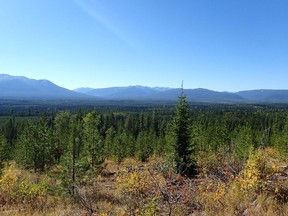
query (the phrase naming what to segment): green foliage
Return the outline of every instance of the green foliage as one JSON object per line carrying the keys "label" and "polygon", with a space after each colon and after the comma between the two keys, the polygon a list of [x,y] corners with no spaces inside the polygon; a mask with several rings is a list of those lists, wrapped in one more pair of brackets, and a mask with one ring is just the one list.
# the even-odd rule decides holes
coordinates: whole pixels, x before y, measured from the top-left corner
{"label": "green foliage", "polygon": [[7,142],[5,138],[4,137],[0,135],[0,171],[2,167],[4,162],[5,162],[11,159],[12,153],[11,155],[12,148]]}
{"label": "green foliage", "polygon": [[233,145],[232,149],[234,157],[237,158],[238,162],[242,164],[246,163],[245,162],[248,158],[251,151],[254,148],[253,143],[253,137],[252,128],[248,126],[244,126],[237,130],[236,133],[235,137],[232,141],[232,145]]}
{"label": "green foliage", "polygon": [[49,167],[54,164],[53,151],[54,151],[53,146],[52,133],[51,129],[48,125],[48,121],[46,118],[42,118],[36,125],[28,121],[24,129],[21,134],[17,144],[16,154],[16,158],[17,162],[25,167],[30,169],[34,169],[35,172],[38,171],[42,172]]}
{"label": "green foliage", "polygon": [[127,153],[126,149],[129,145],[129,138],[125,132],[121,132],[123,133],[118,133],[115,137],[113,141],[113,145],[111,151],[113,152],[113,156],[119,165],[127,155],[125,154]]}
{"label": "green foliage", "polygon": [[207,146],[208,140],[205,133],[204,134],[205,129],[204,125],[198,122],[194,122],[191,127],[191,145],[195,147],[195,153],[198,154],[198,152],[204,151],[207,150]]}
{"label": "green foliage", "polygon": [[89,184],[92,177],[94,177],[100,173],[103,168],[103,164],[105,157],[104,147],[104,143],[100,134],[99,127],[99,115],[94,111],[88,113],[83,117],[79,114],[71,116],[70,124],[68,127],[70,128],[67,148],[65,154],[61,158],[61,168],[60,166],[61,173],[62,185],[69,190],[72,195],[74,195],[75,191],[74,192],[75,186],[80,185]]}
{"label": "green foliage", "polygon": [[47,199],[50,193],[49,192],[52,187],[50,184],[50,181],[48,177],[44,176],[40,178],[33,182],[33,178],[36,177],[28,173],[26,173],[16,168],[15,163],[7,164],[6,165],[3,171],[3,174],[0,179],[0,203],[8,205],[17,204],[23,204],[27,207],[32,208],[40,208],[38,209],[44,208],[47,204]]}
{"label": "green foliage", "polygon": [[62,156],[61,161],[61,177],[63,186],[69,190],[74,195],[74,189],[75,185],[83,183],[81,179],[86,173],[90,166],[87,155],[83,154],[84,144],[83,144],[82,121],[81,117],[78,115],[73,115],[71,119],[69,142],[67,152]]}
{"label": "green foliage", "polygon": [[[74,152],[75,159],[80,158],[88,163],[91,169],[95,169],[107,157],[112,158],[120,162],[126,157],[135,157],[143,161],[155,154],[172,158],[180,169],[186,170],[182,164],[193,165],[195,156],[200,152],[217,151],[223,147],[228,154],[232,154],[233,158],[242,166],[247,158],[250,146],[256,148],[260,146],[276,146],[284,157],[287,153],[287,111],[252,108],[248,106],[240,107],[229,105],[192,105],[189,111],[184,93],[179,97],[179,103],[176,108],[176,116],[172,119],[172,107],[154,108],[136,107],[121,108],[117,107],[106,109],[99,107],[99,111],[89,111],[89,109],[76,112],[72,110],[55,112],[55,117],[34,117],[46,112],[29,112],[33,117],[26,117],[5,118],[0,129],[2,136],[1,152],[5,152],[2,160],[14,159],[25,167],[37,171],[47,170],[51,165],[58,164]],[[77,144],[72,147],[72,133],[76,133],[74,138],[78,138]],[[73,131],[77,126],[77,132]],[[23,121],[26,118],[30,121]]]}
{"label": "green foliage", "polygon": [[2,172],[2,168],[4,167],[5,162],[9,161],[11,159],[11,155],[12,149],[10,145],[9,145],[4,137],[0,135],[0,176]]}
{"label": "green foliage", "polygon": [[288,114],[285,119],[283,129],[281,131],[274,135],[275,143],[275,145],[282,155],[284,155],[284,156],[288,154]]}
{"label": "green foliage", "polygon": [[177,172],[184,174],[190,175],[194,174],[195,170],[195,163],[193,158],[194,150],[195,150],[193,145],[192,147],[190,141],[190,116],[188,106],[188,104],[186,100],[186,97],[182,91],[181,97],[180,95],[178,104],[176,108],[176,115],[174,119],[174,126],[173,130],[175,138],[175,159]]}
{"label": "green foliage", "polygon": [[96,169],[98,169],[103,163],[105,158],[104,149],[104,143],[100,135],[99,128],[98,129],[99,123],[99,117],[95,110],[94,111],[89,113],[84,117],[83,122],[83,131],[84,135],[85,149],[84,148],[85,153],[83,154],[87,154],[90,164],[91,168]]}
{"label": "green foliage", "polygon": [[106,131],[105,136],[104,148],[105,156],[108,157],[112,157],[113,153],[112,150],[114,142],[115,136],[116,136],[116,132],[113,126],[112,126]]}
{"label": "green foliage", "polygon": [[4,132],[3,130],[4,134],[3,132],[4,137],[7,141],[8,144],[12,146],[16,145],[15,144],[15,140],[17,139],[17,132],[18,134],[17,126],[15,121],[15,117],[14,116],[12,117],[8,120],[4,126]]}
{"label": "green foliage", "polygon": [[150,134],[147,132],[140,132],[140,133],[137,138],[136,145],[136,156],[139,160],[143,162],[147,161],[150,156],[151,156],[153,152],[153,148],[155,145],[155,141],[154,136]]}
{"label": "green foliage", "polygon": [[[104,198],[97,197],[97,202],[106,202],[113,193],[118,194],[111,200],[125,205],[125,214],[144,215],[156,215],[163,211],[169,215],[169,208],[173,215],[184,215],[198,210],[210,215],[240,215],[247,209],[256,215],[258,210],[263,213],[268,207],[281,215],[280,205],[287,206],[288,195],[287,176],[288,128],[287,107],[267,107],[263,105],[193,104],[189,108],[184,93],[179,98],[174,119],[172,106],[160,107],[124,107],[119,106],[111,107],[100,106],[96,112],[93,107],[80,110],[61,111],[33,108],[29,111],[13,113],[8,117],[0,116],[0,166],[14,159],[22,168],[31,169],[37,172],[32,178],[26,171],[9,166],[3,168],[3,174],[0,178],[0,205],[4,203],[21,203],[21,205],[33,206],[40,199],[39,205],[45,205],[51,191],[49,178],[44,177],[46,172],[58,172],[53,176],[62,191],[70,192],[75,197],[75,188],[85,191],[96,185],[94,183],[101,179],[100,184],[91,191],[97,191],[108,185],[106,180],[111,181],[111,185],[118,184],[116,189],[107,190]],[[97,176],[104,166],[105,159],[114,159],[117,163],[107,160],[107,166],[112,164],[112,169]],[[140,160],[145,166],[135,168],[126,157]],[[197,173],[201,179],[190,179],[185,177],[195,170],[197,158]],[[153,161],[155,165],[150,170],[146,169],[147,162]],[[119,181],[115,182],[115,173],[119,174]],[[123,173],[122,167],[126,167],[130,172]],[[165,162],[158,162],[158,158],[166,158]],[[176,163],[178,174],[173,171]],[[253,200],[259,202],[254,205]],[[266,148],[271,145],[275,148]],[[270,208],[269,203],[275,207]],[[113,213],[106,211],[108,215]]]}
{"label": "green foliage", "polygon": [[71,123],[72,117],[70,112],[68,111],[62,111],[57,114],[54,120],[54,129],[53,133],[54,139],[54,156],[56,161],[59,162],[64,153],[67,151],[69,142],[70,131],[71,127]]}

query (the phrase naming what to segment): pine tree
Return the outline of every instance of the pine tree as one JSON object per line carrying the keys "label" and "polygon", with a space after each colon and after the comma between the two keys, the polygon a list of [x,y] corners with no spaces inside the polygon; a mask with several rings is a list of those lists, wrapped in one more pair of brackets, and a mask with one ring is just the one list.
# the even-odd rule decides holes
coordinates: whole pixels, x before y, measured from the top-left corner
{"label": "pine tree", "polygon": [[111,157],[113,154],[113,145],[116,134],[116,132],[113,126],[112,126],[106,131],[105,135],[104,146],[104,153],[105,157]]}
{"label": "pine tree", "polygon": [[136,143],[136,154],[137,158],[143,162],[147,161],[150,156],[152,155],[153,151],[153,149],[155,141],[154,137],[150,133],[141,131],[143,132],[140,132],[137,138]]}
{"label": "pine tree", "polygon": [[194,175],[195,173],[195,163],[193,160],[194,147],[190,145],[190,122],[188,104],[186,100],[186,96],[183,91],[183,87],[182,86],[182,91],[180,97],[179,95],[179,100],[178,104],[176,108],[176,115],[174,119],[174,128],[173,133],[174,131],[175,149],[175,156],[176,168],[178,173],[183,174],[190,176]]}
{"label": "pine tree", "polygon": [[68,111],[62,111],[57,114],[54,121],[54,129],[53,133],[54,139],[54,156],[56,161],[59,162],[61,158],[67,151],[69,143],[70,136],[71,130],[71,120],[72,116],[70,112]]}
{"label": "pine tree", "polygon": [[23,131],[19,138],[16,150],[16,159],[18,163],[22,165],[26,168],[32,168],[35,172],[38,171],[42,172],[54,164],[52,138],[51,128],[49,128],[48,121],[47,117],[42,117],[38,123],[27,122]]}
{"label": "pine tree", "polygon": [[1,175],[1,170],[3,167],[3,162],[9,161],[11,159],[11,155],[12,149],[3,135],[0,135],[0,173]]}
{"label": "pine tree", "polygon": [[62,185],[66,188],[74,195],[75,185],[84,184],[87,179],[84,180],[83,176],[86,175],[87,171],[90,169],[90,165],[86,156],[84,152],[83,133],[83,126],[82,117],[78,114],[74,114],[76,115],[72,115],[68,125],[67,126],[70,130],[67,147],[66,151],[62,157],[60,163],[61,163],[62,171],[61,177]]}
{"label": "pine tree", "polygon": [[95,112],[97,111],[92,111],[85,116],[83,120],[84,121],[83,130],[84,128],[85,149],[86,152],[90,162],[91,168],[95,169],[95,170],[100,168],[103,163],[105,158],[104,151],[104,145],[101,135],[100,137],[100,132],[98,127],[99,125],[99,115]]}
{"label": "pine tree", "polygon": [[249,157],[250,153],[254,146],[253,145],[253,132],[251,126],[247,125],[240,127],[239,131],[237,131],[237,135],[233,140],[234,144],[236,145],[233,150],[235,155],[239,162],[243,164],[245,162],[246,162]]}

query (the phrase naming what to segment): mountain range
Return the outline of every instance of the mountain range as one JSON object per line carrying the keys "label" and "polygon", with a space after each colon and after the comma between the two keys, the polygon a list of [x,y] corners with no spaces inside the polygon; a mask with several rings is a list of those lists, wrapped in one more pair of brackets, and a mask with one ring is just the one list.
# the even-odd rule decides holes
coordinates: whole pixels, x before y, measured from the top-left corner
{"label": "mountain range", "polygon": [[[45,100],[116,100],[153,101],[177,101],[178,97],[181,93],[181,88],[172,88],[154,87],[136,86],[120,87],[100,88],[96,89],[90,88],[79,88],[72,91],[59,86],[48,80],[39,80],[31,79],[21,76],[13,76],[5,74],[0,74],[0,99],[22,99]],[[271,90],[267,89],[259,90],[251,90],[235,92],[221,92],[198,88],[196,89],[184,89],[184,92],[187,97],[187,100],[193,102],[227,103],[288,103],[288,90]]]}
{"label": "mountain range", "polygon": [[5,74],[0,74],[0,99],[33,99],[50,100],[75,99],[80,99],[91,98],[91,96],[86,95],[63,88],[53,83],[48,80],[39,80],[31,79],[21,76],[12,76]]}
{"label": "mountain range", "polygon": [[[235,92],[219,92],[201,88],[195,89],[184,89],[184,92],[187,97],[187,100],[193,102],[200,102],[223,103],[288,103],[288,90],[273,90],[265,89],[255,90],[251,90]],[[88,88],[78,88],[73,91],[84,93],[88,95],[93,96],[107,100],[148,100],[175,101],[181,93],[181,88],[172,88],[154,87],[154,88],[142,86],[130,86],[126,87],[115,87],[94,89]]]}

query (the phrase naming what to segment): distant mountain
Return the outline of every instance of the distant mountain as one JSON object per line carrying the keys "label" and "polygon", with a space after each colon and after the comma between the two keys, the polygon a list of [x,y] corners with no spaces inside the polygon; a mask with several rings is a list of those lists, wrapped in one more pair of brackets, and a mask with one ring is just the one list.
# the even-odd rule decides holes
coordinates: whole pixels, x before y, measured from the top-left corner
{"label": "distant mountain", "polygon": [[[89,95],[100,97],[107,100],[160,100],[164,101],[167,100],[172,101],[176,101],[181,93],[181,89],[173,88],[154,87],[136,86],[129,86],[127,87],[116,87],[95,89],[84,92]],[[188,101],[203,102],[245,102],[245,99],[238,95],[234,93],[213,91],[205,89],[199,89],[185,89],[184,91]],[[79,89],[83,92],[81,88]]]}
{"label": "distant mountain", "polygon": [[86,99],[92,97],[69,90],[56,85],[48,80],[39,80],[31,79],[21,76],[13,76],[5,74],[0,74],[0,98],[3,99]]}
{"label": "distant mountain", "polygon": [[85,94],[88,93],[88,92],[93,90],[93,88],[85,87],[81,87],[83,88],[77,88],[73,90],[73,91]]}
{"label": "distant mountain", "polygon": [[275,90],[261,89],[259,90],[254,90],[242,91],[235,93],[238,95],[242,97],[251,102],[258,102],[277,103],[287,103],[288,101],[288,90]]}
{"label": "distant mountain", "polygon": [[[245,102],[245,99],[238,95],[234,93],[224,92],[219,92],[206,89],[198,88],[196,89],[184,89],[184,92],[187,97],[188,102],[189,101],[198,102],[235,102]],[[163,92],[162,92],[157,95],[157,99],[161,98],[159,97],[170,99],[168,100],[173,100],[177,99],[177,96],[179,96],[181,92],[181,89],[170,89],[170,90]]]}
{"label": "distant mountain", "polygon": [[[39,80],[31,79],[21,76],[13,76],[5,74],[0,74],[0,99],[24,99],[47,100],[93,100],[97,99],[104,100],[114,100],[157,101],[177,101],[182,90],[178,88],[149,87],[141,86],[115,87],[94,89],[90,88],[79,88],[72,91],[59,86],[47,80]],[[288,90],[269,90],[265,89],[261,90],[255,90],[241,91],[233,93],[229,92],[219,92],[206,89],[199,88],[195,89],[183,89],[188,101],[193,102],[229,103],[288,103]]]}
{"label": "distant mountain", "polygon": [[[229,92],[219,92],[201,88],[195,89],[184,89],[184,92],[187,97],[188,101],[194,102],[231,103],[288,103],[288,90],[252,90],[236,92],[235,93]],[[176,101],[181,92],[181,88],[167,88],[155,87],[133,86],[126,87],[115,87],[94,89],[85,91],[86,95],[96,96],[106,100],[147,100]],[[82,91],[76,90],[80,92],[84,92]]]}
{"label": "distant mountain", "polygon": [[157,87],[154,88],[142,86],[129,86],[127,87],[114,87],[106,88],[94,89],[90,91],[86,92],[86,94],[103,98],[110,100],[148,100],[153,99],[152,97],[156,94],[169,90],[169,88],[165,88]]}

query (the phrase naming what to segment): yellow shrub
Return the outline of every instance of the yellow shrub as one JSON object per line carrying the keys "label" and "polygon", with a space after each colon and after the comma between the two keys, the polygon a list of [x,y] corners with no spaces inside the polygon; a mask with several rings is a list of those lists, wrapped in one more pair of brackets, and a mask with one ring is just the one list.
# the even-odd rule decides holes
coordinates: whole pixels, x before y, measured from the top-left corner
{"label": "yellow shrub", "polygon": [[243,177],[238,181],[240,181],[241,189],[245,191],[252,191],[254,192],[259,188],[260,184],[261,177],[261,173],[260,169],[263,167],[264,163],[264,159],[260,151],[257,151],[257,152],[250,154],[249,158],[247,162],[243,173]]}
{"label": "yellow shrub", "polygon": [[1,203],[6,203],[11,204],[17,201],[17,182],[19,177],[19,172],[15,167],[15,163],[8,164],[8,162],[4,167],[2,176],[0,179],[0,197]]}
{"label": "yellow shrub", "polygon": [[160,182],[160,176],[158,176],[152,177],[149,173],[148,171],[131,171],[133,172],[126,173],[120,176],[118,176],[117,181],[119,185],[119,189],[131,195],[136,196],[145,196],[151,193],[151,190],[156,187],[154,180],[157,179],[159,180],[156,182]]}
{"label": "yellow shrub", "polygon": [[199,186],[198,191],[199,189],[198,199],[199,203],[203,206],[204,209],[209,210],[209,209],[212,210],[219,209],[222,205],[222,200],[226,193],[227,188],[226,187],[225,183],[220,181],[215,181],[217,182],[206,182]]}
{"label": "yellow shrub", "polygon": [[43,207],[48,196],[49,184],[49,179],[46,177],[42,177],[33,181],[28,177],[32,178],[29,174],[16,168],[15,163],[10,163],[5,166],[3,170],[3,174],[0,179],[0,202],[3,204],[23,204],[29,207],[35,208],[36,207]]}
{"label": "yellow shrub", "polygon": [[241,186],[241,189],[245,191],[252,191],[254,192],[260,189],[265,191],[267,184],[267,180],[268,180],[270,176],[274,175],[281,170],[280,169],[278,158],[279,154],[278,153],[275,149],[271,148],[267,148],[265,149],[259,149],[252,153],[251,153],[244,169],[243,174],[239,179],[239,182]]}
{"label": "yellow shrub", "polygon": [[267,148],[265,149],[259,149],[251,153],[242,172],[241,172],[234,178],[230,178],[226,181],[215,180],[213,181],[206,178],[203,180],[198,188],[197,195],[197,200],[205,212],[212,215],[236,215],[243,212],[248,209],[252,212],[252,208],[255,213],[257,208],[255,206],[261,197],[268,197],[262,202],[261,206],[262,210],[266,208],[272,213],[275,209],[273,206],[277,204],[277,209],[282,209],[281,204],[283,203],[287,203],[288,197],[287,182],[278,176],[285,176],[285,173],[281,167],[281,163],[278,152],[272,148]]}
{"label": "yellow shrub", "polygon": [[160,196],[160,192],[158,187],[160,184],[165,182],[163,177],[158,173],[158,174],[150,172],[147,170],[142,170],[138,171],[126,172],[118,176],[117,181],[119,190],[120,189],[124,197],[123,200],[126,200],[126,207],[127,205],[126,214],[129,215],[151,215],[155,215],[159,210],[157,205],[157,201]]}

